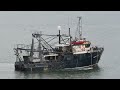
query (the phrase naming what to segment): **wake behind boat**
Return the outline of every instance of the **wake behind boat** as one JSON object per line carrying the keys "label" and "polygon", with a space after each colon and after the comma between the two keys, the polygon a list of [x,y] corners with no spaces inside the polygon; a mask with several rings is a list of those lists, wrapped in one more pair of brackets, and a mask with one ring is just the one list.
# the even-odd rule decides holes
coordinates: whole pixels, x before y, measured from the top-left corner
{"label": "wake behind boat", "polygon": [[[88,67],[88,66],[92,67],[98,64],[99,61],[104,50],[104,48],[102,47],[95,46],[91,46],[91,42],[82,37],[81,22],[81,17],[78,17],[79,20],[78,25],[77,32],[78,30],[79,37],[75,37],[75,38],[72,37],[70,31],[70,27],[69,30],[69,35],[63,34],[62,35],[59,29],[59,34],[55,35],[49,35],[40,33],[42,32],[32,33],[32,44],[30,45],[24,45],[18,44],[16,48],[14,48],[15,54],[16,55],[15,70],[23,70],[21,71],[28,70],[43,70],[47,69],[51,70],[55,69],[59,70],[60,69],[74,68],[83,67]],[[50,42],[54,43],[54,39],[57,39],[57,44],[52,45]],[[35,41],[36,39],[37,43]],[[48,38],[45,38],[46,37]]]}

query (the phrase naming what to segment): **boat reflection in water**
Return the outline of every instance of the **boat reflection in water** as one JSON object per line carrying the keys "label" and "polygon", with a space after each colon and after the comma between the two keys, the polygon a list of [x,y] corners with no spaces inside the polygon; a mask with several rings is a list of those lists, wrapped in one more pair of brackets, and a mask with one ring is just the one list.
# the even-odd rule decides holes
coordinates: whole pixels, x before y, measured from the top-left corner
{"label": "boat reflection in water", "polygon": [[77,68],[73,69],[65,69],[59,70],[61,69],[57,70],[53,70],[41,71],[40,70],[36,71],[24,71],[18,72],[20,71],[15,71],[15,78],[20,78],[18,79],[22,78],[27,79],[32,79],[30,78],[35,79],[84,79],[95,78],[99,78],[97,76],[101,74],[102,68],[101,68],[98,66],[97,66],[92,69],[87,68],[89,69],[85,68],[86,69],[75,69]]}

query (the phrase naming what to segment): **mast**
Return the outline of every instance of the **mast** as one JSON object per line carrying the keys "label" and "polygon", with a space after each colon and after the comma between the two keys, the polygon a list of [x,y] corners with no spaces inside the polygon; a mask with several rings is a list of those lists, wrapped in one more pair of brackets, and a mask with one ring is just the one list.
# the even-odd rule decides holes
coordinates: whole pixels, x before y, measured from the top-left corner
{"label": "mast", "polygon": [[42,37],[41,31],[33,34],[32,34],[34,38],[36,38],[38,41],[38,59],[39,57],[41,61],[42,59],[42,50],[41,46],[42,44],[41,43],[42,39],[41,35]]}
{"label": "mast", "polygon": [[59,38],[59,45],[61,42],[61,35],[60,34],[61,26],[58,26],[59,34],[57,35]]}
{"label": "mast", "polygon": [[59,45],[61,43],[60,40],[61,35],[60,34],[60,29],[59,32]]}
{"label": "mast", "polygon": [[69,34],[70,40],[69,38],[70,42],[69,40],[71,46],[71,38],[70,31],[70,27],[69,29]]}
{"label": "mast", "polygon": [[[79,38],[80,40],[82,39],[82,25],[79,25],[82,24],[82,20],[81,20],[82,19],[82,17],[76,17],[79,18],[79,22],[78,23]],[[81,22],[80,22],[81,21]]]}
{"label": "mast", "polygon": [[32,42],[30,55],[31,59],[30,58],[31,63],[33,60],[33,56],[34,52],[33,54],[34,44],[34,38],[32,36]]}
{"label": "mast", "polygon": [[39,38],[38,42],[39,42],[38,46],[39,56],[40,60],[42,60],[42,56],[41,47],[41,35],[42,37],[41,30],[38,36],[40,36],[37,38]]}

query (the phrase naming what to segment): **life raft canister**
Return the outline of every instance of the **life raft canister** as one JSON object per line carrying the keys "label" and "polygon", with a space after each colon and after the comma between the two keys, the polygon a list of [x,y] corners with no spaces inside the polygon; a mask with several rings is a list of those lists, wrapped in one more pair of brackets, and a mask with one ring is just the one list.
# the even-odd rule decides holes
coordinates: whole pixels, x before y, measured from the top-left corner
{"label": "life raft canister", "polygon": [[79,42],[74,41],[70,43],[74,45],[79,45],[84,43],[86,41],[77,41]]}

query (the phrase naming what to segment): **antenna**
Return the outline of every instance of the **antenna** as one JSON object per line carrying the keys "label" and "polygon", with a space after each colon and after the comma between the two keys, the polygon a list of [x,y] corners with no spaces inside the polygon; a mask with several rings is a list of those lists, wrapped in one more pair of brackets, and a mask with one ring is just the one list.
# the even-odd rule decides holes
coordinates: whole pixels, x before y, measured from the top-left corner
{"label": "antenna", "polygon": [[[80,26],[80,24],[82,24],[82,20],[81,20],[82,19],[82,17],[76,17],[79,18],[79,22],[78,22],[79,38],[80,40],[82,39],[82,25]],[[81,22],[80,22],[81,21]]]}
{"label": "antenna", "polygon": [[68,24],[69,34],[69,38],[70,36],[69,40],[70,46],[71,44],[71,37],[70,30],[69,19],[69,15],[68,17]]}
{"label": "antenna", "polygon": [[69,15],[68,18],[68,28],[70,28],[69,21]]}

